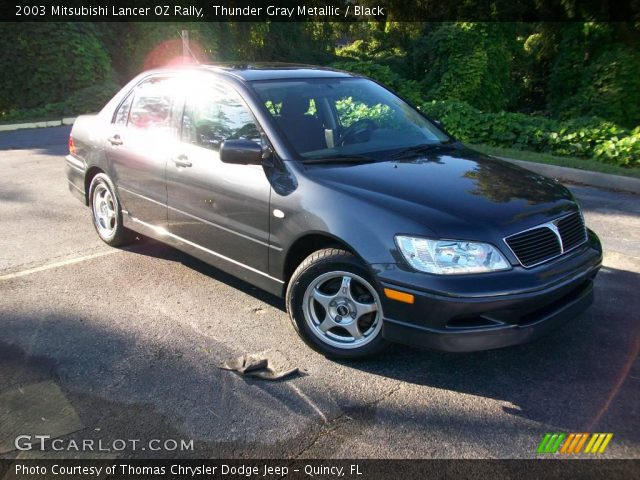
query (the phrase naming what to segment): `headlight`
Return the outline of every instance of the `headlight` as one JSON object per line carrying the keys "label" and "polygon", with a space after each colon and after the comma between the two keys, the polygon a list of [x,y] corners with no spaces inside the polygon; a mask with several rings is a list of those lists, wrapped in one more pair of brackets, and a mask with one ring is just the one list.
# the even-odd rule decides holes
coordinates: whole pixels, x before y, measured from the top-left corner
{"label": "headlight", "polygon": [[415,270],[429,273],[445,275],[479,273],[511,269],[510,265],[496,248],[489,244],[477,242],[450,240],[437,240],[404,236],[395,236],[398,247],[406,260]]}

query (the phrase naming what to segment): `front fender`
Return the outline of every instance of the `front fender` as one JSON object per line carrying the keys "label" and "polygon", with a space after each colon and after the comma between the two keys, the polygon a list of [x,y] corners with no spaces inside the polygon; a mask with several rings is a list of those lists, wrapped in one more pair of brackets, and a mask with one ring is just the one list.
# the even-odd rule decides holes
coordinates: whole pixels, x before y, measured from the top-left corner
{"label": "front fender", "polygon": [[[434,234],[428,228],[369,201],[312,181],[301,176],[295,190],[280,194],[274,189],[271,196],[270,228],[270,274],[278,278],[285,278],[286,257],[293,245],[301,238],[307,235],[315,234],[333,238],[349,247],[353,251],[367,264],[396,263],[401,260],[397,254],[394,239],[396,233],[409,231],[424,235]],[[279,216],[284,215],[281,219],[273,214],[277,209]]]}

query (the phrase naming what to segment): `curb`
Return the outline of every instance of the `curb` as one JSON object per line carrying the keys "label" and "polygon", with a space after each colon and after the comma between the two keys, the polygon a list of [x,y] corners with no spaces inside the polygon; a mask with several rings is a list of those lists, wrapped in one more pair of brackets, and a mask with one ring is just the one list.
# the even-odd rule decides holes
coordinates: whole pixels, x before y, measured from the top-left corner
{"label": "curb", "polygon": [[43,128],[50,127],[55,127],[65,125],[72,125],[76,118],[77,117],[66,117],[59,120],[39,121],[23,123],[14,124],[10,124],[0,125],[0,131],[13,131],[23,129]]}
{"label": "curb", "polygon": [[620,191],[640,195],[640,179],[616,175],[587,171],[568,167],[564,167],[538,163],[525,161],[504,157],[495,157],[513,163],[532,171],[546,176],[572,183],[577,183],[604,189]]}

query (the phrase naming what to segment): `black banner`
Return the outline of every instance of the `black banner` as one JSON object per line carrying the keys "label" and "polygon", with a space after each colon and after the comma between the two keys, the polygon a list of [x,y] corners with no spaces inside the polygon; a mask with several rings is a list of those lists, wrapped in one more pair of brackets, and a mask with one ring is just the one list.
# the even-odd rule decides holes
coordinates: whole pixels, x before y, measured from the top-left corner
{"label": "black banner", "polygon": [[0,460],[0,479],[55,479],[59,480],[120,479],[183,479],[202,480],[223,479],[227,480],[254,479],[273,480],[280,479],[295,480],[302,479],[311,480],[338,479],[355,480],[388,479],[417,480],[445,478],[466,479],[490,478],[495,479],[539,479],[543,478],[620,479],[636,478],[640,468],[640,460],[478,460],[245,460],[21,460]]}
{"label": "black banner", "polygon": [[640,21],[640,0],[575,0],[571,1],[551,0],[293,0],[233,0],[229,1],[207,0],[120,0],[115,2],[103,0],[16,0],[0,4],[0,21],[89,21],[110,22],[127,21],[246,22],[269,21],[273,22],[302,21],[334,22],[385,21],[417,22],[426,21],[560,21]]}

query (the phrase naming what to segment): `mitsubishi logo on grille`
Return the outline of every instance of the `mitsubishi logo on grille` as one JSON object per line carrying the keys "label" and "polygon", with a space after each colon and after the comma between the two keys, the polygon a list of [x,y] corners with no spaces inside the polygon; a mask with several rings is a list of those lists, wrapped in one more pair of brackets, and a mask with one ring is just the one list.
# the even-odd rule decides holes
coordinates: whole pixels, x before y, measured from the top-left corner
{"label": "mitsubishi logo on grille", "polygon": [[561,253],[564,253],[564,247],[561,235],[557,225],[559,221],[560,220],[555,220],[553,221],[545,224],[542,226],[549,228],[556,236],[559,242]]}

